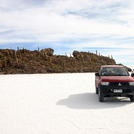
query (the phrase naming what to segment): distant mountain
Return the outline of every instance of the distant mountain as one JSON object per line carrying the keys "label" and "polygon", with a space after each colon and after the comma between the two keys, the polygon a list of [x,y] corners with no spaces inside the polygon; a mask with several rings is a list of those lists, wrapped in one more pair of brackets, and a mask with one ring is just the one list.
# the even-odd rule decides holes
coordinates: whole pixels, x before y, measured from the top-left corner
{"label": "distant mountain", "polygon": [[[46,49],[42,49],[40,52],[39,50],[31,51],[26,49],[16,50],[18,51],[11,49],[0,49],[0,74],[26,74],[45,73],[65,73],[72,72],[70,73],[77,72],[94,72],[98,71],[98,70],[101,65],[115,65],[116,63],[114,59],[112,58],[99,55],[88,52],[79,52],[75,50],[73,53],[73,56],[68,57],[67,55],[54,55],[54,50],[50,48]],[[126,68],[130,71],[132,70],[130,68]]]}

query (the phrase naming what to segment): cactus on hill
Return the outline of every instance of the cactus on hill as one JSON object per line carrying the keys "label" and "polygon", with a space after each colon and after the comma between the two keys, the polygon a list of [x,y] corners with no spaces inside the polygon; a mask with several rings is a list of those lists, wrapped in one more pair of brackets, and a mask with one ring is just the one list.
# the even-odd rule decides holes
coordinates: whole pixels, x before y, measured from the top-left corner
{"label": "cactus on hill", "polygon": [[116,64],[115,59],[103,56],[102,56],[88,52],[79,52],[75,50],[72,55],[68,56],[67,56],[66,52],[65,55],[54,55],[54,50],[50,48],[46,49],[39,50],[39,48],[38,46],[38,50],[32,51],[28,50],[23,48],[22,50],[17,47],[17,51],[12,49],[0,49],[0,74],[24,74],[43,73],[55,73],[72,72],[70,73],[77,72],[93,72],[98,71],[98,70],[101,65],[105,65]]}

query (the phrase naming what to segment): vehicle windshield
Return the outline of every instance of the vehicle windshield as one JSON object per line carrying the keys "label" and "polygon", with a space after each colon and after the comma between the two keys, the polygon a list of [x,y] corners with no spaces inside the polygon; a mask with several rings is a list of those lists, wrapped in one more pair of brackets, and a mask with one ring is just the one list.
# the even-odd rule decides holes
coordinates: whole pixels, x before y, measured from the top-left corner
{"label": "vehicle windshield", "polygon": [[103,68],[102,71],[101,75],[104,76],[129,76],[129,74],[127,70],[125,68],[121,67],[115,68],[116,67],[112,68],[113,67],[109,68],[111,67],[107,68]]}

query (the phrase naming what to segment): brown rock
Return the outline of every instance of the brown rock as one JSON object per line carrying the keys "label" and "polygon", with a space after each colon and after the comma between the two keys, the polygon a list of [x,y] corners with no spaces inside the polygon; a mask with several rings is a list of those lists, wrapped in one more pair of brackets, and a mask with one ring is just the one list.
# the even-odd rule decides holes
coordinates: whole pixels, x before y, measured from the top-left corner
{"label": "brown rock", "polygon": [[50,48],[46,49],[42,49],[41,52],[42,53],[44,53],[49,56],[53,56],[54,50]]}
{"label": "brown rock", "polygon": [[73,56],[78,59],[79,58],[84,58],[84,55],[82,53],[75,50],[74,52],[73,50]]}

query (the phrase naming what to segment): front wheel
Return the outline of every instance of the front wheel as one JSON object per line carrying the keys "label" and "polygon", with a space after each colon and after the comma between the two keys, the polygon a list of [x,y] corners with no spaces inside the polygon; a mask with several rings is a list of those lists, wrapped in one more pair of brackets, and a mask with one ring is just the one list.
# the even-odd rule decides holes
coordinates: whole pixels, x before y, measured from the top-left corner
{"label": "front wheel", "polygon": [[102,93],[101,92],[100,88],[98,88],[98,98],[100,102],[104,102],[104,97]]}
{"label": "front wheel", "polygon": [[131,95],[130,98],[131,102],[134,102],[134,95]]}
{"label": "front wheel", "polygon": [[96,94],[98,94],[98,88],[96,86]]}

